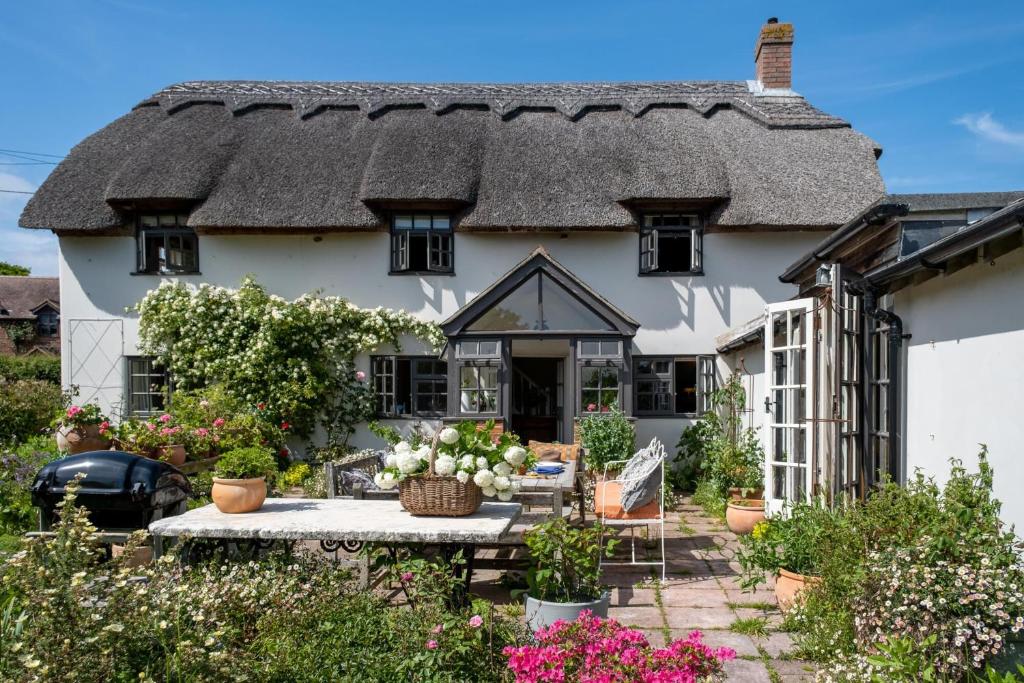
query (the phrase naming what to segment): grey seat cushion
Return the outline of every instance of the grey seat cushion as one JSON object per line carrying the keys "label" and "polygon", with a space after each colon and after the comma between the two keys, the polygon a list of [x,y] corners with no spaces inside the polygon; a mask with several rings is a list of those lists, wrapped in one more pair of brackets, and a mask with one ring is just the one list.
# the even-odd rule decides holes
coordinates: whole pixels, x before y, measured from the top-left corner
{"label": "grey seat cushion", "polygon": [[621,501],[624,512],[629,512],[645,506],[654,500],[662,483],[661,469],[662,465],[662,459],[656,456],[644,458],[641,464],[630,477],[620,477],[623,481],[621,493]]}

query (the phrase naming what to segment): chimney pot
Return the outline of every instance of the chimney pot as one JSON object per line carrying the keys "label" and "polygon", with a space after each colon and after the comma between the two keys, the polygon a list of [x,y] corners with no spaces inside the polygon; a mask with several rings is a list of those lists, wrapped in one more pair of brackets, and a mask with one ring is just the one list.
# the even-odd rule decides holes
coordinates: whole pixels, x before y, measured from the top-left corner
{"label": "chimney pot", "polygon": [[792,23],[778,23],[777,17],[770,17],[762,28],[755,49],[755,70],[757,79],[765,89],[788,89],[792,87],[792,48],[794,36],[794,31]]}

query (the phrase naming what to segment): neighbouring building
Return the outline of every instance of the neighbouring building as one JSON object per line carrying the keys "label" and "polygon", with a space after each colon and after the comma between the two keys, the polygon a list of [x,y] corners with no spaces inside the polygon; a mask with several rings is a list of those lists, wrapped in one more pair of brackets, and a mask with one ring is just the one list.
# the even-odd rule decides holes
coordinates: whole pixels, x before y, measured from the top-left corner
{"label": "neighbouring building", "polygon": [[0,276],[0,355],[59,354],[61,349],[60,324],[60,286],[58,277]]}
{"label": "neighbouring building", "polygon": [[[798,291],[777,277],[794,259],[884,195],[876,143],[791,90],[792,24],[766,23],[756,42],[753,80],[550,84],[426,84],[327,82],[185,82],[163,89],[76,146],[30,200],[20,220],[23,227],[53,230],[59,237],[64,381],[116,413],[153,410],[166,380],[137,349],[138,318],[124,311],[163,279],[234,286],[249,272],[276,294],[292,298],[313,290],[344,296],[359,306],[400,308],[442,324],[449,341],[441,358],[412,342],[398,356],[386,348],[357,360],[377,388],[379,416],[400,425],[415,420],[495,416],[526,438],[570,441],[573,418],[617,403],[636,420],[640,440],[658,436],[670,447],[705,407],[711,389],[730,369],[716,350],[716,338]],[[355,445],[378,444],[367,430],[359,431]]]}
{"label": "neighbouring building", "polygon": [[862,496],[885,475],[902,482],[919,470],[941,482],[949,475],[949,458],[961,459],[969,468],[984,443],[996,472],[994,491],[1003,504],[1004,520],[1024,528],[1024,501],[1017,497],[1020,444],[1024,442],[1024,424],[1018,415],[1024,400],[1024,200],[1024,192],[956,194],[888,195],[873,203],[783,271],[781,281],[799,286],[797,297],[768,305],[766,313],[720,337],[717,350],[732,366],[746,369],[753,395],[763,400],[750,415],[752,423],[761,424],[767,452],[766,496],[775,508],[813,492]]}

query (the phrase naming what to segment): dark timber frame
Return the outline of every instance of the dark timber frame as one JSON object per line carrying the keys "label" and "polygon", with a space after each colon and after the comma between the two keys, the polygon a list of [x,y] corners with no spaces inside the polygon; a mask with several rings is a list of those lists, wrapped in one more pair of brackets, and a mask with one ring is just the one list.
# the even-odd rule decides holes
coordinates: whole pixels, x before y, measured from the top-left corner
{"label": "dark timber frame", "polygon": [[[619,368],[621,409],[628,414],[632,414],[632,373],[631,340],[640,326],[637,322],[602,297],[549,255],[543,248],[539,248],[442,324],[448,342],[445,352],[448,363],[449,416],[471,418],[503,418],[508,425],[511,418],[511,349],[513,339],[563,339],[568,342],[567,369],[563,385],[564,397],[563,434],[567,437],[573,433],[573,418],[580,413],[579,390],[582,367],[596,363],[614,365]],[[606,323],[605,329],[499,330],[482,331],[469,329],[473,323],[498,304],[508,295],[539,272],[564,289],[579,306]],[[462,367],[481,364],[497,365],[498,369],[498,388],[497,411],[493,413],[463,413],[461,409],[459,380]],[[590,339],[618,340],[621,354],[614,358],[580,358],[580,342]],[[497,354],[487,357],[459,353],[460,343],[480,340],[498,341]]]}

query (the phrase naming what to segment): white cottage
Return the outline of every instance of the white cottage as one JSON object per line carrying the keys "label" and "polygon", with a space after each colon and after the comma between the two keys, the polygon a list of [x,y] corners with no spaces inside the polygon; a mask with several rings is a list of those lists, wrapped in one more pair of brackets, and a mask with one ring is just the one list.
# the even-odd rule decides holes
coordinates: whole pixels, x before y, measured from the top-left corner
{"label": "white cottage", "polygon": [[[842,120],[818,110],[791,88],[792,25],[768,21],[755,44],[755,80],[552,84],[427,84],[323,82],[186,82],[163,89],[76,146],[27,204],[20,224],[59,235],[64,382],[117,413],[158,410],[165,379],[137,349],[137,319],[124,311],[163,279],[234,286],[249,272],[276,294],[291,298],[312,290],[344,296],[359,306],[399,308],[443,324],[449,342],[441,358],[415,345],[358,359],[378,390],[380,418],[401,421],[494,416],[525,438],[571,441],[573,417],[616,403],[636,419],[640,439],[657,435],[670,446],[704,407],[712,383],[730,369],[716,352],[716,338],[798,290],[776,277],[797,257],[884,194],[876,144]],[[376,443],[368,431],[359,431],[356,445]]]}

